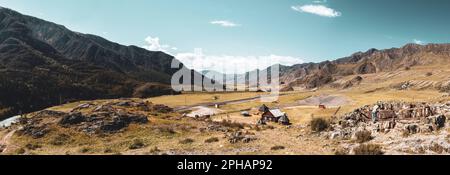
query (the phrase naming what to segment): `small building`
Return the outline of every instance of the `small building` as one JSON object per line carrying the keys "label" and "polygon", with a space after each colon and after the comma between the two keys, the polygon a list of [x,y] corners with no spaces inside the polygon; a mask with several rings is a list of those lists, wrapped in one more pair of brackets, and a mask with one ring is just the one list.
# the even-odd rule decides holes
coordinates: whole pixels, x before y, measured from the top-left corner
{"label": "small building", "polygon": [[319,109],[326,109],[328,108],[324,105],[319,105]]}
{"label": "small building", "polygon": [[262,119],[266,121],[274,122],[278,122],[281,117],[286,115],[279,109],[275,109],[271,110],[268,110],[262,114]]}

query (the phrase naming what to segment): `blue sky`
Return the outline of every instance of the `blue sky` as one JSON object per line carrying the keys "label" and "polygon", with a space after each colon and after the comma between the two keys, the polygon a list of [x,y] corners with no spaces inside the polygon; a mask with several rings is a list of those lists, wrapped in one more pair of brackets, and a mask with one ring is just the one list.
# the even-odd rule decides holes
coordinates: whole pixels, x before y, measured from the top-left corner
{"label": "blue sky", "polygon": [[99,35],[112,41],[127,45],[136,45],[152,50],[163,50],[177,57],[191,67],[199,69],[192,61],[201,54],[204,64],[203,69],[217,69],[210,64],[221,62],[249,65],[252,61],[260,59],[275,59],[284,64],[291,64],[305,62],[316,62],[348,56],[355,52],[376,48],[380,49],[403,46],[408,43],[445,43],[450,41],[450,1],[441,0],[253,0],[0,0],[0,5],[30,15],[64,25],[71,30]]}

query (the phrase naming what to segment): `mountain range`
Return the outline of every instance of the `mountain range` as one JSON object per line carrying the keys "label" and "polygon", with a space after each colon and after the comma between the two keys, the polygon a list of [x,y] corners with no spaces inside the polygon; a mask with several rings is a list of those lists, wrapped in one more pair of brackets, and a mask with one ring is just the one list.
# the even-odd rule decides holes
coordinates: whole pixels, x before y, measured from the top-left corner
{"label": "mountain range", "polygon": [[[83,100],[123,98],[130,97],[144,98],[179,93],[172,90],[170,85],[172,75],[181,69],[171,69],[171,63],[175,58],[165,53],[151,51],[135,46],[125,46],[107,40],[98,36],[71,31],[64,26],[22,14],[6,8],[0,8],[0,118],[17,114],[29,112],[64,103]],[[402,47],[382,50],[372,49],[365,52],[359,52],[347,57],[319,63],[308,63],[289,66],[280,66],[282,91],[291,91],[297,88],[310,89],[333,85],[333,87],[346,88],[363,80],[359,75],[407,69],[415,66],[436,64],[437,65],[448,65],[450,61],[450,44],[430,44],[426,45],[408,44]],[[222,76],[220,72],[209,71],[197,72],[189,69],[196,76]],[[248,73],[235,76],[227,76],[226,83],[229,84],[235,80],[248,79]],[[355,78],[342,84],[336,85],[337,81],[346,76],[355,76]]]}
{"label": "mountain range", "polygon": [[[412,44],[408,44],[400,48],[394,48],[382,50],[372,49],[365,52],[359,52],[347,57],[342,58],[332,61],[327,61],[319,63],[309,63],[290,66],[282,66],[281,71],[281,81],[285,83],[284,90],[291,90],[295,87],[304,88],[315,88],[330,84],[345,76],[371,74],[390,71],[410,69],[410,67],[428,65],[449,65],[450,61],[450,44],[430,44],[426,45]],[[359,81],[360,77],[351,81]]]}
{"label": "mountain range", "polygon": [[[0,7],[0,117],[33,111],[51,106],[73,101],[99,99],[129,97],[138,97],[142,98],[168,94],[176,94],[170,86],[172,75],[181,69],[172,69],[171,64],[174,58],[162,52],[155,52],[134,46],[124,46],[94,35],[78,33],[70,30],[63,26],[30,16],[24,15],[10,9]],[[192,73],[200,75],[197,71]]]}
{"label": "mountain range", "polygon": [[[340,87],[342,88],[349,87],[353,84],[358,84],[362,79],[358,75],[372,74],[391,71],[408,69],[415,66],[428,65],[450,65],[450,44],[429,44],[425,45],[413,44],[408,44],[400,48],[394,48],[381,50],[371,49],[365,52],[359,52],[347,57],[337,59],[333,61],[326,61],[318,63],[307,63],[290,66],[278,65],[280,68],[280,80],[283,91],[291,91],[295,89],[312,89],[327,86]],[[241,82],[245,82],[249,80],[249,73],[246,74],[226,75],[226,82],[233,84],[234,81]],[[214,71],[202,71],[210,78],[224,76],[221,73]],[[353,79],[341,84],[334,83],[347,76],[357,76]],[[270,72],[271,67],[264,70],[254,70],[253,73],[258,72]]]}

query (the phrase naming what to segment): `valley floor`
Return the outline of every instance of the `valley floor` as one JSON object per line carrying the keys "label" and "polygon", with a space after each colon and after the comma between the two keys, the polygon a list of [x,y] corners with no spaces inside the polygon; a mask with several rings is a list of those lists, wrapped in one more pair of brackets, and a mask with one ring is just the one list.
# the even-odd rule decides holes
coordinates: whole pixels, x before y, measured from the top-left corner
{"label": "valley floor", "polygon": [[[140,125],[133,124],[117,133],[96,135],[86,134],[70,128],[51,126],[52,131],[41,138],[36,139],[23,134],[11,133],[15,127],[0,130],[0,137],[9,141],[2,141],[1,145],[8,145],[8,149],[2,154],[139,154],[228,154],[232,155],[241,154],[310,155],[332,155],[350,141],[328,139],[328,135],[312,132],[310,125],[311,120],[318,118],[329,120],[342,116],[360,107],[373,104],[380,101],[423,102],[439,102],[444,103],[450,101],[448,94],[431,87],[434,83],[426,83],[426,81],[441,82],[450,81],[450,72],[446,69],[418,68],[412,71],[393,72],[369,75],[363,75],[363,81],[360,85],[347,89],[322,88],[314,91],[303,91],[283,92],[277,101],[269,104],[260,102],[258,97],[267,93],[246,92],[224,93],[191,93],[173,96],[164,96],[143,100],[155,104],[163,104],[175,109],[172,113],[159,113],[152,111],[145,113],[149,119],[149,123]],[[264,104],[271,108],[279,108],[289,116],[292,125],[284,126],[274,123],[270,123],[266,126],[257,126],[260,115],[256,113],[258,108]],[[122,101],[118,100],[101,100],[75,103],[49,108],[54,111],[69,112],[78,106],[88,103],[100,105],[114,101]],[[183,117],[200,109],[204,112],[213,114],[210,119],[195,119],[191,117]],[[410,81],[425,81],[407,89],[396,89],[393,85]],[[241,115],[241,111],[249,111],[252,116],[246,117]],[[324,104],[326,109],[319,108],[318,104]],[[425,74],[422,76],[412,76],[412,74]],[[215,109],[214,104],[220,104],[219,108]],[[433,75],[424,75],[431,71]],[[70,137],[62,136],[63,132]]]}

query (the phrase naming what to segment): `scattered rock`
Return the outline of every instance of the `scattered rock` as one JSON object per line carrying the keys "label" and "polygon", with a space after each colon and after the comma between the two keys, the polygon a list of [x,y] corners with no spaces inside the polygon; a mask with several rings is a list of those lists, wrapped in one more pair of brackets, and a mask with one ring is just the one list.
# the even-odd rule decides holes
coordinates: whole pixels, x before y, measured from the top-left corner
{"label": "scattered rock", "polygon": [[226,134],[226,138],[228,138],[229,142],[233,144],[237,143],[242,141],[244,143],[248,143],[252,141],[257,140],[257,138],[255,136],[242,133],[241,131],[239,131],[235,132]]}
{"label": "scattered rock", "polygon": [[83,113],[79,112],[74,112],[76,113],[71,113],[65,116],[60,120],[59,124],[63,126],[67,126],[79,124],[85,121],[86,119],[86,117],[81,114]]}
{"label": "scattered rock", "polygon": [[50,132],[50,129],[45,126],[38,126],[28,125],[20,129],[19,132],[19,133],[30,136],[35,139],[41,138],[45,136],[46,134]]}
{"label": "scattered rock", "polygon": [[133,149],[132,150],[136,149],[140,149],[145,147],[145,145],[143,141],[139,139],[135,139],[134,141],[133,139],[133,143],[129,146],[129,149]]}
{"label": "scattered rock", "polygon": [[405,128],[405,129],[407,132],[407,133],[411,134],[415,134],[419,132],[419,126],[415,124],[410,124],[412,125],[407,125]]}

